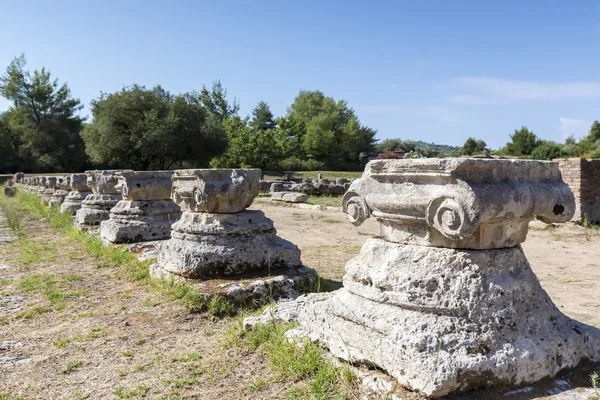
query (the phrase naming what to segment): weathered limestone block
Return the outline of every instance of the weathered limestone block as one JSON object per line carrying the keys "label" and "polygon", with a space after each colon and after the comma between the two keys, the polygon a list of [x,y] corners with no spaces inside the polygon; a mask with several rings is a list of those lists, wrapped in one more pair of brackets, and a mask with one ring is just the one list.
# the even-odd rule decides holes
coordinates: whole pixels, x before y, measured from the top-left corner
{"label": "weathered limestone block", "polygon": [[282,201],[290,203],[302,203],[307,201],[308,197],[307,195],[302,193],[288,192],[274,192],[270,197],[274,200]]}
{"label": "weathered limestone block", "polygon": [[294,245],[278,236],[271,220],[266,217],[262,211],[246,209],[259,192],[260,169],[197,169],[195,170],[176,170],[172,178],[172,198],[181,208],[183,212],[180,220],[173,224],[170,239],[160,244],[157,263],[151,269],[153,276],[173,275],[186,278],[199,279],[234,276],[250,273],[263,273],[267,275],[272,270],[300,266],[300,250]]}
{"label": "weathered limestone block", "polygon": [[100,231],[100,236],[103,240],[114,243],[127,243],[168,239],[171,231],[171,225],[178,220],[181,214],[179,207],[170,199],[171,191],[171,178],[173,171],[129,171],[116,173],[123,198],[110,211],[110,219],[101,222]]}
{"label": "weathered limestone block", "polygon": [[63,202],[60,208],[61,212],[69,212],[74,213],[81,208],[81,205],[83,201],[88,195],[92,194],[90,187],[87,184],[87,175],[84,173],[80,173],[76,174],[71,174],[70,179],[70,187],[71,191],[65,197]]}
{"label": "weathered limestone block", "polygon": [[49,203],[57,187],[57,177],[55,176],[47,176],[44,181],[43,179],[44,185],[44,189],[41,189],[41,191],[38,191],[43,202],[48,203]]}
{"label": "weathered limestone block", "polygon": [[16,172],[14,176],[14,181],[15,183],[19,183],[22,182],[25,176],[26,175],[22,172]]}
{"label": "weathered limestone block", "polygon": [[379,221],[381,236],[387,240],[400,243],[444,247],[478,249],[510,247],[523,242],[526,237],[528,223],[536,217],[547,223],[562,223],[571,219],[574,212],[574,196],[562,180],[557,166],[553,162],[491,159],[447,159],[384,160],[373,161],[368,164],[361,179],[354,181],[342,201],[343,210],[353,224],[358,225],[371,215]]}
{"label": "weathered limestone block", "polygon": [[554,163],[533,161],[474,159],[377,160],[369,163],[361,179],[354,181],[344,199],[343,208],[352,222],[359,223],[369,216],[377,217],[381,227],[381,237],[367,240],[358,256],[347,263],[342,289],[328,294],[304,296],[298,314],[299,328],[288,332],[290,337],[305,336],[326,346],[336,356],[352,362],[378,366],[395,378],[401,385],[433,397],[443,396],[453,391],[501,385],[516,385],[533,382],[555,374],[562,369],[576,366],[583,359],[600,363],[600,330],[574,321],[561,313],[541,286],[519,245],[526,237],[527,223],[536,216],[550,222],[565,222],[572,216],[575,205]]}
{"label": "weathered limestone block", "polygon": [[92,194],[90,194],[82,201],[80,209],[76,212],[74,224],[76,228],[82,230],[97,229],[102,221],[107,220],[110,216],[110,209],[116,205],[122,198],[120,191],[115,187],[118,182],[116,174],[117,170],[95,170],[93,171],[86,171],[87,179],[87,184],[92,190]]}
{"label": "weathered limestone block", "polygon": [[318,195],[321,193],[320,192],[317,187],[316,187],[311,183],[313,181],[309,182],[305,182],[298,184],[292,184],[289,190],[310,195]]}
{"label": "weathered limestone block", "polygon": [[57,177],[57,188],[54,192],[49,202],[49,206],[60,206],[66,197],[69,193],[70,183],[70,176],[65,176],[63,177]]}

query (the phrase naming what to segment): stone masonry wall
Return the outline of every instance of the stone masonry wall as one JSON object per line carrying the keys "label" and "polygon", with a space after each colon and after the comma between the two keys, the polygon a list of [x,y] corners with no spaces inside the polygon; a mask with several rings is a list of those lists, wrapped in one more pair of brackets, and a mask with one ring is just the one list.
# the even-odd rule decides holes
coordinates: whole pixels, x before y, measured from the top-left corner
{"label": "stone masonry wall", "polygon": [[591,222],[600,223],[600,160],[589,160],[582,158],[555,159],[554,161],[558,163],[563,179],[574,193],[576,201],[576,210],[573,222],[582,222],[586,219]]}

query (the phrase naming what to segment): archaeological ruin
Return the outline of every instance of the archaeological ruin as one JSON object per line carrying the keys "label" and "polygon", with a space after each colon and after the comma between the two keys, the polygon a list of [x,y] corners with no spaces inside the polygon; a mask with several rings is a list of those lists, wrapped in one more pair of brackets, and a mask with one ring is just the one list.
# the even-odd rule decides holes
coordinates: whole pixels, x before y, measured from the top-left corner
{"label": "archaeological ruin", "polygon": [[168,239],[171,233],[171,225],[177,221],[181,214],[179,207],[171,199],[171,179],[173,171],[125,171],[115,173],[119,181],[117,186],[121,189],[122,199],[110,211],[109,219],[101,222],[100,229],[100,237],[107,242],[116,243],[129,243]]}
{"label": "archaeological ruin", "polygon": [[75,227],[81,230],[97,230],[102,221],[109,219],[111,208],[115,206],[122,198],[121,192],[115,187],[118,183],[117,170],[95,170],[93,171],[86,171],[87,181],[87,185],[91,188],[92,192],[81,202],[81,208],[75,213]]}
{"label": "archaeological ruin", "polygon": [[520,245],[526,238],[529,222],[536,217],[546,222],[562,223],[571,219],[576,209],[573,195],[563,181],[557,164],[551,162],[481,159],[418,159],[414,160],[380,160],[369,162],[361,179],[353,182],[343,200],[343,209],[351,223],[358,225],[371,216],[380,224],[380,237],[368,239],[357,257],[347,263],[342,289],[329,293],[312,294],[301,298],[298,319],[300,327],[288,333],[289,337],[307,337],[324,345],[337,357],[355,363],[376,366],[392,376],[403,386],[435,398],[455,391],[506,384],[519,385],[555,375],[559,370],[575,366],[582,360],[600,361],[600,330],[568,318],[558,310],[533,273]]}
{"label": "archaeological ruin", "polygon": [[81,208],[82,203],[88,195],[92,194],[91,188],[87,185],[87,175],[84,173],[70,174],[70,192],[65,197],[63,202],[60,207],[61,212],[70,212],[74,213]]}
{"label": "archaeological ruin", "polygon": [[588,160],[584,158],[554,159],[554,161],[558,163],[563,179],[574,194],[576,207],[573,221],[581,223],[600,223],[600,159],[592,160]]}
{"label": "archaeological ruin", "polygon": [[[299,248],[278,236],[272,221],[259,210],[247,210],[259,192],[260,169],[191,169],[175,171],[172,178],[172,199],[182,210],[181,218],[172,225],[171,238],[159,244],[157,262],[151,266],[151,276],[181,279],[209,279],[213,278],[234,279],[245,277],[278,277],[268,282],[271,291],[282,291],[281,295],[289,295],[309,289],[317,277],[313,269],[302,267]],[[225,295],[241,300],[255,292],[270,290],[262,280],[248,287],[232,282]]]}

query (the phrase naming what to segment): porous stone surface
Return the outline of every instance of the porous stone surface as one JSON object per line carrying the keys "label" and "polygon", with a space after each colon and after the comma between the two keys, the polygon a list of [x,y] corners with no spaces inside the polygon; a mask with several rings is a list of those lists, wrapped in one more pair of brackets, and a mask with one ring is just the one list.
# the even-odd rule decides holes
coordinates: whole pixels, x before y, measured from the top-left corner
{"label": "porous stone surface", "polygon": [[62,176],[57,178],[57,187],[49,201],[49,206],[60,206],[66,197],[69,193],[70,185],[70,176]]}
{"label": "porous stone surface", "polygon": [[83,172],[78,174],[71,174],[70,179],[70,187],[71,191],[66,195],[60,207],[61,212],[69,212],[74,213],[81,208],[82,203],[88,195],[92,194],[91,188],[87,184],[87,175]]}
{"label": "porous stone surface", "polygon": [[121,189],[123,199],[118,202],[110,211],[109,219],[101,222],[100,231],[100,237],[107,242],[116,243],[127,243],[168,239],[171,231],[171,225],[178,220],[181,214],[180,209],[170,198],[171,192],[171,178],[173,171],[125,171],[116,173],[119,180],[117,187]]}
{"label": "porous stone surface", "polygon": [[51,199],[53,194],[57,187],[57,176],[47,176],[43,181],[43,186],[44,188],[39,190],[38,193],[41,199],[44,203],[49,203]]}
{"label": "porous stone surface", "polygon": [[510,247],[523,242],[526,237],[528,223],[536,217],[546,223],[559,223],[569,221],[573,216],[575,209],[574,196],[561,178],[561,174],[556,163],[545,161],[490,159],[442,159],[378,160],[369,162],[361,178],[353,182],[342,200],[343,210],[353,224],[358,225],[366,218],[373,215],[380,223],[381,237],[393,242],[441,247],[483,249]]}
{"label": "porous stone surface", "polygon": [[87,179],[87,184],[92,190],[92,194],[88,195],[81,203],[81,208],[76,212],[74,226],[81,230],[97,229],[102,221],[107,220],[110,216],[110,209],[116,205],[123,197],[115,187],[118,182],[116,174],[117,170],[95,170],[93,171],[86,171]]}
{"label": "porous stone surface", "polygon": [[307,295],[298,314],[299,327],[287,333],[290,338],[305,336],[329,348],[335,356],[352,362],[381,368],[407,388],[437,397],[456,391],[500,385],[519,385],[555,375],[562,369],[576,366],[583,359],[600,363],[600,330],[572,320],[560,312],[540,285],[519,245],[526,237],[528,222],[535,217],[548,222],[566,222],[576,207],[554,163],[515,160],[429,159],[375,161],[368,164],[362,178],[353,182],[342,206],[351,222],[358,223],[370,216],[377,217],[381,227],[381,237],[367,240],[359,255],[347,263],[342,289],[328,294]]}
{"label": "porous stone surface", "polygon": [[272,192],[271,198],[274,200],[282,201],[290,203],[302,203],[308,201],[308,196],[302,193],[288,192]]}
{"label": "porous stone surface", "polygon": [[260,169],[190,169],[188,170],[175,170],[172,179],[172,198],[181,208],[185,212],[234,213],[240,212],[249,207],[259,192]]}
{"label": "porous stone surface", "polygon": [[532,271],[520,247],[483,251],[426,248],[387,242],[381,239],[369,239],[358,257],[348,263],[343,289],[321,297],[308,297],[298,319],[302,326],[295,332],[326,345],[334,355],[346,360],[380,367],[408,388],[436,397],[461,389],[484,387],[496,384],[522,384],[555,375],[561,369],[576,366],[583,358],[600,362],[600,330],[577,322],[567,317],[556,308]]}
{"label": "porous stone surface", "polygon": [[301,265],[299,248],[278,236],[272,222],[259,210],[247,210],[236,214],[196,213],[183,213],[180,219],[172,225],[171,238],[159,245],[158,262],[162,270],[180,276],[196,279],[203,279],[257,272],[268,274],[269,269],[283,268]]}
{"label": "porous stone surface", "polygon": [[170,276],[191,279],[214,279],[220,277],[232,277],[250,274],[270,275],[270,271],[301,267],[300,254],[298,247],[278,236],[271,220],[258,210],[246,210],[259,191],[260,170],[230,169],[218,169],[214,170],[177,170],[172,177],[172,198],[181,208],[183,212],[180,219],[172,225],[171,238],[159,245],[157,263],[152,269],[153,276]]}

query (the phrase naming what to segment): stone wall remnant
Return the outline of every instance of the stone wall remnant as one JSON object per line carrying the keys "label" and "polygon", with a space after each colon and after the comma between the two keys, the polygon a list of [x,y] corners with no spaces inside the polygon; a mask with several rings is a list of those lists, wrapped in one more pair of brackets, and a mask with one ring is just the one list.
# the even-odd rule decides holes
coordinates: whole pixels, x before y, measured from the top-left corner
{"label": "stone wall remnant", "polygon": [[116,175],[119,170],[94,170],[92,171],[86,171],[87,180],[87,185],[91,188],[92,192],[82,201],[80,209],[76,211],[74,224],[77,229],[84,230],[97,230],[102,220],[107,220],[110,216],[110,209],[116,205],[122,198],[121,192],[115,187],[119,181]]}
{"label": "stone wall remnant", "polygon": [[89,195],[93,193],[87,183],[87,175],[83,173],[70,174],[70,191],[65,198],[60,208],[61,212],[69,212],[74,213],[81,208],[83,200]]}
{"label": "stone wall remnant", "polygon": [[575,222],[582,223],[586,221],[596,223],[600,223],[600,159],[594,160],[588,160],[584,158],[571,158],[567,159],[556,159],[564,181],[568,185],[575,196],[576,209],[573,220]]}
{"label": "stone wall remnant", "polygon": [[179,207],[170,199],[171,193],[171,178],[174,171],[126,171],[116,173],[123,198],[110,211],[110,219],[101,222],[100,231],[100,236],[103,240],[114,243],[129,243],[145,241],[169,239],[171,231],[171,225],[177,221],[181,214]]}
{"label": "stone wall remnant", "polygon": [[342,288],[334,292],[304,296],[298,317],[300,327],[288,333],[290,337],[305,336],[326,346],[335,356],[353,362],[377,366],[395,378],[401,385],[432,397],[443,396],[453,391],[507,384],[519,385],[555,375],[561,369],[576,366],[582,359],[600,362],[600,330],[573,320],[561,313],[541,286],[519,244],[525,240],[529,221],[537,217],[549,222],[563,223],[569,220],[575,212],[574,197],[562,179],[556,162],[480,159],[461,159],[376,160],[368,163],[362,177],[353,182],[343,201],[343,209],[352,223],[358,224],[370,217],[378,219],[382,237],[368,239],[357,257],[347,263]]}
{"label": "stone wall remnant", "polygon": [[191,169],[175,171],[172,178],[172,200],[180,206],[183,213],[178,221],[172,225],[171,238],[160,244],[155,272],[159,274],[173,274],[187,278],[200,279],[237,275],[252,272],[265,272],[269,269],[301,265],[299,249],[293,244],[278,237],[272,222],[260,210],[247,210],[259,191],[259,181],[261,173],[260,169]]}
{"label": "stone wall remnant", "polygon": [[51,199],[53,194],[57,187],[57,176],[47,176],[42,180],[44,188],[39,191],[38,192],[40,196],[42,201],[47,204],[49,203]]}
{"label": "stone wall remnant", "polygon": [[69,193],[70,185],[70,176],[58,176],[57,179],[57,187],[52,196],[49,202],[49,206],[60,206],[66,197]]}

